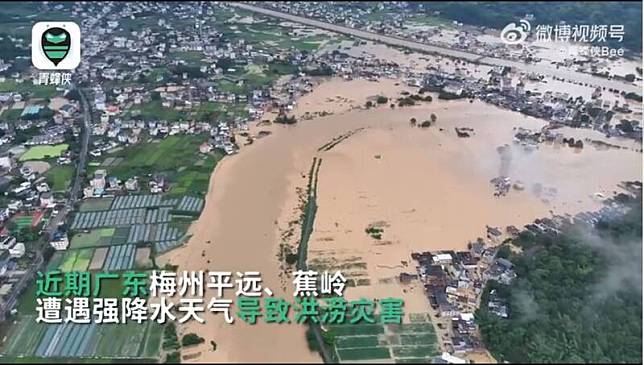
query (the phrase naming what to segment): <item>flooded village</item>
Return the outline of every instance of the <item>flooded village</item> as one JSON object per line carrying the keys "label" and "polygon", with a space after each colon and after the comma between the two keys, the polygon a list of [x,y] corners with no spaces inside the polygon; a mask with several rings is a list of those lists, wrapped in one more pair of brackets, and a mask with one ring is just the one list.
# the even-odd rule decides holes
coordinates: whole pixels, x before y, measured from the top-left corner
{"label": "flooded village", "polygon": [[[506,258],[507,254],[501,254],[502,250],[521,250],[511,242],[520,235],[544,234],[556,236],[574,224],[593,227],[600,221],[625,214],[629,210],[615,198],[597,211],[581,212],[574,215],[555,215],[550,218],[540,218],[520,228],[508,226],[503,229],[495,227],[487,227],[487,235],[467,244],[467,250],[459,251],[450,250],[418,252],[412,253],[411,257],[415,262],[417,271],[413,273],[404,272],[400,274],[400,283],[407,284],[413,281],[419,281],[429,302],[437,330],[441,348],[445,351],[455,355],[454,359],[464,358],[473,353],[486,353],[475,319],[475,314],[482,304],[492,314],[501,318],[508,318],[512,313],[505,299],[498,297],[495,289],[486,289],[487,283],[491,281],[504,285],[510,285],[517,277],[513,263]],[[626,182],[621,185],[627,193],[636,195],[642,193],[642,182]]]}

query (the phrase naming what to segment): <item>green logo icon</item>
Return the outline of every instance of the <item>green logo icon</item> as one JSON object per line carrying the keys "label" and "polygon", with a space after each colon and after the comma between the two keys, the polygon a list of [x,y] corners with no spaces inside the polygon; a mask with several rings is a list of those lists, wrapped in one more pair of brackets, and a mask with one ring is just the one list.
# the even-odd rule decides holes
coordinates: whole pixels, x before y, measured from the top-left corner
{"label": "green logo icon", "polygon": [[68,55],[71,43],[71,37],[69,32],[62,28],[55,27],[47,29],[42,35],[41,42],[42,51],[43,50],[46,57],[56,66]]}

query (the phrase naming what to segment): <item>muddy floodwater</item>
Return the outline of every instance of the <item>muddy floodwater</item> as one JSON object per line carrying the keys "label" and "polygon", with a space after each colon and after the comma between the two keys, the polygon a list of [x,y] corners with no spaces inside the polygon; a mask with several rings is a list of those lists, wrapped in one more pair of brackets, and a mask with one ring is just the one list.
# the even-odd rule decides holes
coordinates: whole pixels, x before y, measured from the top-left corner
{"label": "muddy floodwater", "polygon": [[[280,231],[297,216],[298,188],[306,188],[307,176],[313,157],[322,159],[318,180],[318,210],[309,247],[309,261],[334,265],[350,259],[364,264],[346,274],[366,279],[364,285],[347,289],[347,297],[404,297],[407,311],[422,311],[427,305],[420,289],[406,291],[392,279],[402,271],[413,271],[410,255],[413,250],[466,249],[467,243],[485,235],[486,225],[501,227],[526,224],[539,217],[577,212],[601,207],[596,192],[608,197],[620,189],[616,185],[623,180],[642,180],[641,154],[630,141],[612,140],[625,148],[594,148],[590,144],[579,150],[559,144],[540,144],[533,148],[512,142],[517,127],[539,130],[546,122],[475,101],[438,101],[394,109],[387,104],[366,110],[361,107],[377,94],[394,98],[405,89],[403,80],[347,81],[334,79],[323,83],[299,100],[293,114],[301,118],[295,126],[276,125],[252,128],[251,132],[270,131],[271,135],[242,148],[239,154],[222,159],[213,173],[204,212],[191,229],[192,237],[186,246],[163,257],[183,270],[261,271],[264,284],[278,297],[292,299],[292,284],[282,277],[277,253],[280,243]],[[184,333],[194,332],[206,339],[206,344],[193,351],[192,361],[321,361],[318,355],[307,349],[304,326],[265,324],[247,325],[238,320],[234,325],[225,324],[221,315],[205,315],[206,324],[193,322],[180,330]],[[511,189],[506,196],[496,198],[490,180],[501,174],[521,183],[522,189]],[[603,139],[598,132],[563,129],[561,133],[579,138]],[[350,131],[356,131],[329,150],[318,151],[319,147]],[[382,237],[376,240],[364,232],[373,223],[383,228]],[[469,138],[457,137],[456,127],[472,128]],[[327,116],[303,120],[302,116],[326,110]],[[436,114],[436,122],[426,129],[419,125]],[[216,341],[217,351],[210,350],[210,340]],[[416,127],[409,122],[413,117],[417,120]]]}

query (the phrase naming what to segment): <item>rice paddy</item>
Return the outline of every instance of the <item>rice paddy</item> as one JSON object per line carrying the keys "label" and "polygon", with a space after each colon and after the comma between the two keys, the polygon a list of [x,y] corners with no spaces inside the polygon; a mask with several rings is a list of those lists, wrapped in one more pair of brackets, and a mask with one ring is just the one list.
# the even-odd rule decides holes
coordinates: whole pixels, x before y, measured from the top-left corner
{"label": "rice paddy", "polygon": [[428,315],[421,313],[409,315],[411,323],[404,323],[400,325],[364,324],[356,325],[346,324],[329,326],[326,330],[334,336],[334,346],[339,362],[370,361],[382,361],[389,362],[394,361],[398,363],[411,362],[426,362],[435,356],[439,354],[435,330]]}

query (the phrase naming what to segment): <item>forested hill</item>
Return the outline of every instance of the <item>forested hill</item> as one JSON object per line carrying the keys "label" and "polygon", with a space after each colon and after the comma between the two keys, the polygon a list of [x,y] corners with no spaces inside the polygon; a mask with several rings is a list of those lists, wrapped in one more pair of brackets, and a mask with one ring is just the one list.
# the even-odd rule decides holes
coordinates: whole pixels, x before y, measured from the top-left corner
{"label": "forested hill", "polygon": [[483,26],[500,29],[512,21],[516,21],[527,14],[534,14],[536,24],[552,25],[553,27],[563,21],[571,25],[624,25],[625,33],[623,41],[610,44],[614,47],[624,47],[637,52],[642,52],[642,2],[618,2],[614,1],[592,2],[551,2],[529,1],[496,2],[482,1],[471,2],[429,1],[421,2],[409,2],[410,6],[416,7],[420,12],[427,12],[440,11],[443,17],[471,25]]}
{"label": "forested hill", "polygon": [[[523,248],[523,254],[510,254],[509,258],[516,265],[517,277],[509,287],[490,282],[477,317],[486,346],[497,359],[513,362],[617,362],[640,363],[642,358],[642,201],[641,195],[637,198],[623,198],[625,204],[632,207],[628,213],[601,220],[594,229],[576,223],[556,236],[523,234],[514,242]],[[507,301],[510,312],[509,319],[502,319],[487,310],[489,288],[496,288],[496,295]]]}

